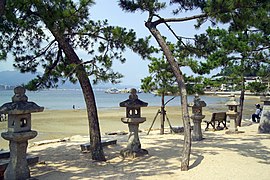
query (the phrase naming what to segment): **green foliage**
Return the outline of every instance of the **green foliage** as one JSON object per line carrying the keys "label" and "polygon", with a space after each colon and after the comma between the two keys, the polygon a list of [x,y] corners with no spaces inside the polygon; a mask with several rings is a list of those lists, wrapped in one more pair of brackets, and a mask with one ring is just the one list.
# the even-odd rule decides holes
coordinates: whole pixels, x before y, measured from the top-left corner
{"label": "green foliage", "polygon": [[204,94],[204,89],[205,85],[203,83],[203,77],[201,76],[193,77],[195,76],[186,76],[185,74],[184,78],[186,83],[187,93],[190,94],[196,94],[196,93],[200,94]]}
{"label": "green foliage", "polygon": [[222,84],[225,82],[225,77],[221,77],[220,79],[216,80],[214,80],[210,78],[205,78],[203,79],[203,83],[204,87],[208,87],[206,86],[211,87],[219,88],[221,85]]}
{"label": "green foliage", "polygon": [[[270,57],[269,48],[269,35],[264,31],[259,29],[255,29],[255,26],[245,27],[247,29],[240,29],[244,27],[239,26],[237,31],[236,26],[229,30],[216,28],[217,29],[208,28],[205,34],[197,36],[197,46],[201,49],[206,49],[205,54],[207,54],[207,60],[201,63],[201,67],[198,72],[203,73],[209,73],[209,71],[218,67],[223,67],[219,75],[228,77],[230,80],[230,82],[235,84],[237,89],[241,90],[245,89],[243,81],[245,76],[258,76],[262,66],[269,67],[269,62]],[[199,40],[205,38],[204,42]],[[236,18],[232,21],[236,21],[239,19]]]}
{"label": "green foliage", "polygon": [[187,88],[187,92],[189,95],[196,94],[196,93],[199,94],[204,94],[204,88],[203,84],[191,84],[187,83],[186,88]]}
{"label": "green foliage", "polygon": [[[142,82],[141,89],[142,89],[146,92],[151,92],[155,91],[159,95],[174,95],[179,94],[179,90],[177,85],[176,84],[176,79],[169,64],[164,58],[164,56],[161,57],[163,58],[151,58],[151,62],[148,67],[149,67],[149,71],[150,75],[140,81]],[[188,94],[196,94],[194,93],[203,94],[204,92],[203,88],[204,89],[205,85],[203,83],[202,85],[203,77],[201,76],[196,77],[192,76],[184,76],[185,82],[186,82],[187,90]]]}
{"label": "green foliage", "polygon": [[[198,21],[197,28],[199,26],[208,20],[214,25],[221,23],[225,23],[229,24],[228,29],[213,29],[209,28],[206,33],[199,35],[195,35],[193,43],[188,40],[184,42],[182,38],[178,36],[178,41],[172,51],[179,53],[176,57],[177,58],[180,66],[189,66],[196,73],[202,74],[209,73],[211,70],[221,66],[224,67],[235,66],[240,65],[241,57],[245,58],[245,67],[267,61],[269,54],[269,30],[270,20],[269,15],[270,3],[263,0],[258,1],[256,0],[244,1],[230,0],[226,1],[218,0],[214,1],[202,0],[191,0],[185,1],[177,0],[173,0],[168,3],[155,0],[151,1],[137,0],[120,0],[119,3],[120,7],[126,11],[133,12],[140,10],[144,12],[149,12],[149,17],[148,22],[154,16],[163,19],[157,15],[158,11],[170,5],[174,8],[174,12],[176,15],[180,12],[197,9],[200,9],[206,16],[197,19]],[[207,59],[207,62],[203,62],[199,64],[197,58]],[[171,43],[169,46],[173,46]]]}
{"label": "green foliage", "polygon": [[206,47],[213,46],[216,47],[211,49],[213,53],[208,55],[207,63],[200,63],[206,67],[207,65],[209,69],[213,69],[219,66],[225,66],[240,65],[243,58],[246,67],[253,65],[257,66],[261,63],[269,63],[269,48],[268,50],[269,42],[269,38],[265,38],[263,33],[259,32],[253,33],[255,32],[244,33],[239,31],[237,32],[230,32],[224,29],[207,29],[207,35],[202,35],[208,38],[208,40],[200,44],[198,40],[198,46],[202,49],[209,49]]}
{"label": "green foliage", "polygon": [[[36,72],[41,66],[44,71],[43,77],[38,77],[30,84],[45,88],[53,87],[59,82],[63,83],[68,80],[74,83],[77,81],[76,74],[79,65],[80,67],[82,64],[95,84],[101,81],[117,83],[122,75],[112,70],[113,60],[118,60],[124,64],[125,60],[122,52],[129,48],[143,58],[147,58],[153,51],[149,44],[150,37],[142,38],[137,38],[135,32],[122,27],[110,26],[106,20],[102,21],[95,21],[91,20],[89,11],[94,2],[91,0],[68,1],[58,0],[51,0],[47,1],[39,0],[30,0],[22,1],[17,0],[13,1],[7,1],[6,7],[4,15],[0,17],[0,34],[2,38],[0,40],[0,60],[6,59],[8,52],[12,54],[15,62],[14,66],[22,72]],[[64,52],[63,48],[55,38],[60,33],[74,50],[82,52],[86,55],[81,60],[81,64],[73,64]]]}
{"label": "green foliage", "polygon": [[257,93],[255,94],[265,93],[267,90],[267,86],[263,84],[260,82],[253,82],[249,83],[249,84],[247,88],[248,89],[252,92]]}
{"label": "green foliage", "polygon": [[166,3],[164,2],[160,2],[157,0],[139,0],[135,1],[125,0],[119,0],[119,4],[122,9],[128,12],[132,12],[139,11],[139,10],[144,12],[145,11],[149,11],[147,12],[153,13],[165,8],[166,7]]}
{"label": "green foliage", "polygon": [[176,94],[174,93],[178,92],[176,84],[175,86],[176,80],[169,64],[164,58],[164,56],[161,58],[151,58],[151,62],[148,66],[150,75],[140,81],[142,82],[141,89],[147,92],[158,91],[156,92],[160,95],[162,94],[166,95],[171,94],[169,95]]}

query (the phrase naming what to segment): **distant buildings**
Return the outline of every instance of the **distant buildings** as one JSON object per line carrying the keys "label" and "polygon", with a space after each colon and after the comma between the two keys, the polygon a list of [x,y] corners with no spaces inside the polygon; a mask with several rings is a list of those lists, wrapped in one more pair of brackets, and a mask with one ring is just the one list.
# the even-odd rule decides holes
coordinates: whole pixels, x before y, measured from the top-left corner
{"label": "distant buildings", "polygon": [[12,90],[17,86],[4,85],[0,84],[0,91],[3,90]]}
{"label": "distant buildings", "polygon": [[[233,82],[232,78],[225,76],[218,76],[213,78],[212,79],[212,80],[219,81],[222,79],[224,82],[224,79],[227,79],[226,83],[221,84],[218,90],[225,91],[236,89],[235,88],[237,85]],[[250,76],[248,77],[244,77],[245,82],[244,82],[246,87],[247,86],[251,83],[256,82],[257,82],[261,83],[267,86],[269,92],[270,88],[270,79],[266,77],[262,78],[263,77],[254,76]],[[211,90],[211,87],[210,88]]]}

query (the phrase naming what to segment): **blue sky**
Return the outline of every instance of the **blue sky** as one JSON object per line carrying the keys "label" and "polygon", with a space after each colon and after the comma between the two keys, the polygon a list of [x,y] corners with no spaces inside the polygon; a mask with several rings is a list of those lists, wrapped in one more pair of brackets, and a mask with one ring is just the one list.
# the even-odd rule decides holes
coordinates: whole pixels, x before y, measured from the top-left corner
{"label": "blue sky", "polygon": [[[127,13],[122,11],[118,6],[117,1],[105,0],[97,0],[95,5],[91,8],[90,12],[93,19],[98,20],[108,19],[110,25],[116,25],[124,27],[128,29],[134,29],[137,34],[137,37],[143,37],[151,35],[145,26],[144,23],[147,18],[147,14],[139,12],[135,13]],[[148,74],[148,60],[143,60],[137,55],[129,50],[127,50],[124,54],[127,60],[125,64],[122,64],[117,61],[114,62],[113,67],[114,70],[119,72],[124,75],[124,77],[121,84],[139,86],[142,78],[146,77]],[[207,28],[207,24],[202,27],[199,31],[195,29],[193,25],[195,21],[186,22],[170,24],[173,29],[175,29],[176,33],[179,35],[187,37],[193,37],[194,34],[203,32],[203,29]],[[0,62],[0,71],[9,70],[15,70],[12,66],[12,58],[9,58],[7,62]],[[163,35],[165,35],[171,42],[175,41],[170,32],[163,25],[158,26]],[[161,16],[166,17],[173,17],[170,9],[166,7],[166,10],[161,12]],[[177,17],[184,17],[192,15],[191,13],[183,13]],[[181,71],[188,74],[192,73],[186,68]],[[157,45],[154,39],[151,41],[153,45]],[[199,14],[198,10],[197,12],[193,13],[194,14]]]}

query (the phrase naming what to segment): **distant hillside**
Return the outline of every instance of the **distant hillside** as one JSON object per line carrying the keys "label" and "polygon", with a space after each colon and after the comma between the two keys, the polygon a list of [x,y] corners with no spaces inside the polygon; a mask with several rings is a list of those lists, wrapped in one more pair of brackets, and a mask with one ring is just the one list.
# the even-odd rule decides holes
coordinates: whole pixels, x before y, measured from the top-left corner
{"label": "distant hillside", "polygon": [[[15,71],[4,71],[0,72],[0,90],[7,86],[17,86],[22,84],[26,84],[28,82],[32,79],[36,77],[37,74],[26,73],[22,73]],[[109,83],[101,83],[92,87],[95,89],[105,89],[113,87],[118,88],[129,88],[134,86],[123,85],[121,84],[113,85]],[[60,88],[70,89],[75,88],[80,88],[80,86],[78,83],[76,84],[75,85],[69,82],[66,82],[64,85],[60,84],[59,87]],[[11,87],[12,89],[14,88],[12,87]]]}
{"label": "distant hillside", "polygon": [[15,71],[4,71],[0,72],[0,84],[4,85],[15,86],[20,85],[24,83],[26,83],[35,77],[36,75],[29,73],[23,73],[25,74]]}
{"label": "distant hillside", "polygon": [[[31,73],[22,73],[15,71],[4,71],[0,72],[0,85],[9,86],[17,86],[22,84],[26,84],[27,83],[34,78],[39,74],[42,74],[40,73],[33,74]],[[63,85],[59,86],[62,88],[78,88],[79,86],[75,84],[75,85],[71,83],[68,82]]]}

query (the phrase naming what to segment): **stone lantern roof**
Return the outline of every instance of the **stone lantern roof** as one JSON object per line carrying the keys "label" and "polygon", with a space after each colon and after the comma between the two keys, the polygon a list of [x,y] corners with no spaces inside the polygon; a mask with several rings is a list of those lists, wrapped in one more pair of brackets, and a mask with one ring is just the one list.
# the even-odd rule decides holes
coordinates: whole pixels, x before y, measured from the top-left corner
{"label": "stone lantern roof", "polygon": [[224,105],[231,106],[239,106],[239,103],[237,102],[234,94],[232,94],[228,97],[230,97],[229,101]]}
{"label": "stone lantern roof", "polygon": [[28,102],[28,98],[25,94],[26,91],[24,87],[20,86],[19,86],[14,89],[14,91],[15,95],[12,98],[12,102],[10,102],[3,104],[0,108],[0,113],[7,114],[26,114],[36,112],[42,112],[44,109],[44,107],[41,107],[36,104],[37,103],[32,102]]}
{"label": "stone lantern roof", "polygon": [[126,100],[122,102],[119,103],[120,107],[127,107],[131,108],[134,107],[132,108],[144,107],[148,106],[148,103],[144,102],[139,99],[138,98],[136,89],[131,89],[131,94],[129,95],[129,99]]}
{"label": "stone lantern roof", "polygon": [[206,107],[206,105],[205,101],[202,101],[197,93],[196,95],[195,93],[194,101],[188,104],[189,107]]}

